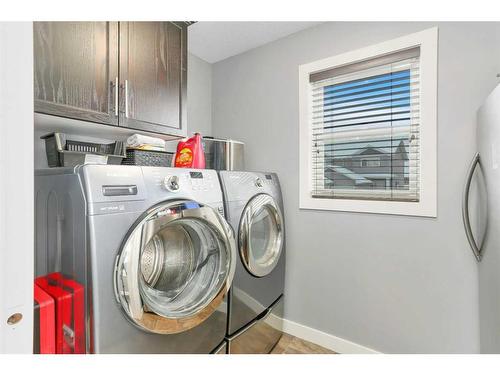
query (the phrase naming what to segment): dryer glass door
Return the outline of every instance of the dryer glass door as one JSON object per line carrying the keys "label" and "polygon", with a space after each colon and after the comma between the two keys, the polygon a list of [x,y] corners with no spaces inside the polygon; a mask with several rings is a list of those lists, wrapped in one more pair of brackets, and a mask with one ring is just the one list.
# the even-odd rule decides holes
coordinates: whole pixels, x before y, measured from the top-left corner
{"label": "dryer glass door", "polygon": [[128,236],[117,259],[115,270],[115,294],[130,320],[142,328],[157,333],[175,333],[189,329],[199,324],[211,315],[222,302],[234,275],[234,242],[231,231],[225,221],[214,209],[192,201],[177,201],[158,205],[149,210],[138,220]]}
{"label": "dryer glass door", "polygon": [[243,263],[249,272],[254,276],[261,277],[270,273],[278,263],[282,251],[283,243],[283,219],[281,211],[278,205],[272,197],[266,194],[259,194],[252,198],[247,205],[243,212],[239,230],[239,247],[240,253]]}

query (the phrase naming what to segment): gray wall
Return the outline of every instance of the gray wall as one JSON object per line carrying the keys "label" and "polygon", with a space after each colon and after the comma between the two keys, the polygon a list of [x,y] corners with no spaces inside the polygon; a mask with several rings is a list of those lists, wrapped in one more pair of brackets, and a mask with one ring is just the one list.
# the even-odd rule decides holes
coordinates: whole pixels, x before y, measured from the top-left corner
{"label": "gray wall", "polygon": [[[193,133],[198,132],[204,136],[212,136],[212,64],[211,64],[196,56],[188,53],[188,75],[187,98],[187,136],[190,137]],[[176,147],[178,142],[174,140],[167,143],[167,149],[172,152],[176,152]]]}
{"label": "gray wall", "polygon": [[500,23],[439,23],[438,144],[438,219],[386,215],[299,210],[299,190],[298,65],[369,45],[434,26],[434,23],[326,23],[215,64],[213,68],[213,132],[215,136],[234,138],[246,142],[246,162],[249,169],[276,171],[281,179],[284,194],[287,235],[286,318],[383,352],[474,353],[479,351],[478,299],[478,279],[476,263],[468,247],[462,227],[460,201],[463,181],[467,166],[475,148],[475,117],[477,108],[498,82],[496,75],[500,70]]}
{"label": "gray wall", "polygon": [[194,55],[188,54],[188,71],[187,106],[188,136],[195,132],[199,132],[203,135],[212,135],[212,65]]}

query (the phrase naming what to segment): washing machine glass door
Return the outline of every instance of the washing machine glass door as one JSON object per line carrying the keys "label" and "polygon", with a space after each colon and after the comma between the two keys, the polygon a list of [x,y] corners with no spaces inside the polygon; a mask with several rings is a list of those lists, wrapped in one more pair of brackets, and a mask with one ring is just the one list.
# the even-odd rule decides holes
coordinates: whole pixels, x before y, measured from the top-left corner
{"label": "washing machine glass door", "polygon": [[239,238],[238,238],[240,254],[243,264],[252,275],[259,277],[269,274],[275,267],[279,260],[283,246],[283,219],[281,211],[278,205],[272,197],[266,194],[259,194],[252,198],[244,209],[241,220],[239,230]]}
{"label": "washing machine glass door", "polygon": [[177,201],[159,204],[142,215],[129,232],[116,259],[114,279],[116,297],[129,319],[140,328],[156,333],[167,334],[179,332],[189,329],[201,323],[213,313],[221,303],[232,281],[235,267],[235,246],[232,232],[224,218],[212,208],[192,201]]}

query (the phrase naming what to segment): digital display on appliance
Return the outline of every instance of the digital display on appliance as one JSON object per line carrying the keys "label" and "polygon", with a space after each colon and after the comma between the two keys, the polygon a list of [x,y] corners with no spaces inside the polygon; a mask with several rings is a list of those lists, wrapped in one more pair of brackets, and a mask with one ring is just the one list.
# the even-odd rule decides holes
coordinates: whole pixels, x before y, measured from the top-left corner
{"label": "digital display on appliance", "polygon": [[272,180],[272,176],[267,174],[266,176],[265,174],[266,179],[268,180]]}
{"label": "digital display on appliance", "polygon": [[193,179],[202,179],[203,177],[202,172],[190,172],[190,177]]}

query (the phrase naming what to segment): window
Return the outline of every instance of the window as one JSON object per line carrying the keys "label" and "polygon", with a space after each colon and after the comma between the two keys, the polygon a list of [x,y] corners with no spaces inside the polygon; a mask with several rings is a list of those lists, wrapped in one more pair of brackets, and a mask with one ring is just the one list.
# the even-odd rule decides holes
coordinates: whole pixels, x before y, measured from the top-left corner
{"label": "window", "polygon": [[436,96],[437,74],[437,28],[425,31],[345,54],[300,66],[300,132],[301,136],[300,201],[301,208],[305,208],[431,216],[436,216]]}
{"label": "window", "polygon": [[[310,76],[311,96],[310,100],[312,133],[312,195],[316,197],[412,201],[419,201],[418,161],[419,157],[419,66],[420,48],[418,47],[362,62],[309,75]],[[339,161],[347,168],[338,169]]]}
{"label": "window", "polygon": [[[361,162],[361,167],[368,167],[366,168],[375,167],[381,167],[381,163],[380,159],[362,159]],[[334,159],[335,163],[336,165],[336,161]]]}

